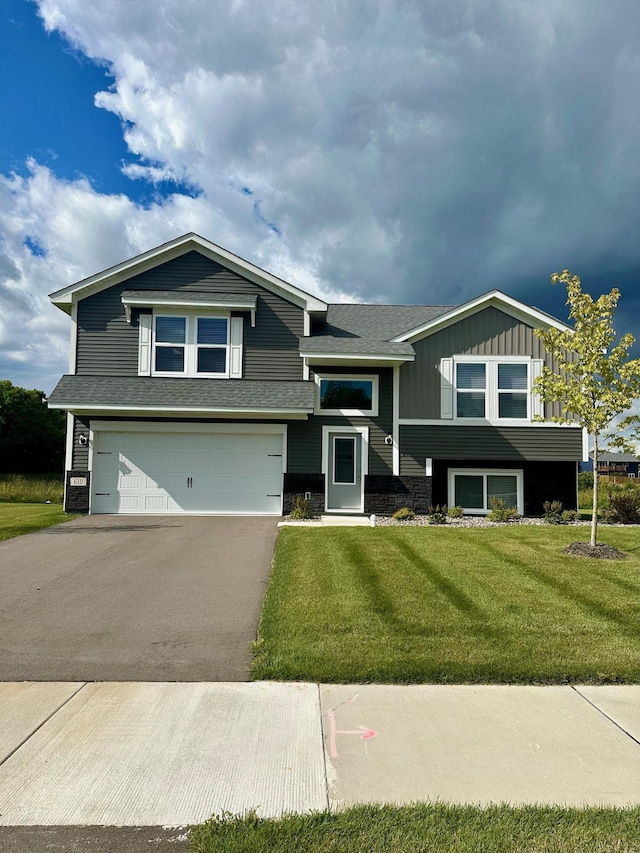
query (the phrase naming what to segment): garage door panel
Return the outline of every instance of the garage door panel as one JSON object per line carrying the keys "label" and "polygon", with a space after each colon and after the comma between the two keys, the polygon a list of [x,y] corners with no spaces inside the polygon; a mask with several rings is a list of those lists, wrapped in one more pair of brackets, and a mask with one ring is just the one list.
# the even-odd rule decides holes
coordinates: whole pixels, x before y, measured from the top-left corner
{"label": "garage door panel", "polygon": [[99,431],[94,444],[99,449],[94,454],[92,512],[154,513],[207,512],[215,513],[280,514],[281,510],[283,436],[279,433],[204,433],[156,432],[148,434],[123,430],[117,432]]}

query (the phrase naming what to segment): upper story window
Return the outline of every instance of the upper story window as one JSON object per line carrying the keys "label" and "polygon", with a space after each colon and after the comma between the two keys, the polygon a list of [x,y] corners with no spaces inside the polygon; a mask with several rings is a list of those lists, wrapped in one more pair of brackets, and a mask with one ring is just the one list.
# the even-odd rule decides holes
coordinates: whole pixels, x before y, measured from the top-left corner
{"label": "upper story window", "polygon": [[229,377],[229,318],[217,316],[177,315],[161,315],[155,314],[152,345],[152,371],[153,375],[219,377]]}
{"label": "upper story window", "polygon": [[534,379],[542,371],[542,360],[521,356],[472,356],[462,355],[442,359],[440,364],[441,384],[441,419],[452,418],[462,422],[485,421],[496,423],[533,421],[534,417],[543,416],[543,408],[539,396],[532,393]]}
{"label": "upper story window", "polygon": [[475,418],[493,420],[526,420],[530,418],[529,406],[530,396],[530,361],[496,360],[462,360],[455,358],[454,362],[455,372],[455,418]]}
{"label": "upper story window", "polygon": [[321,414],[336,414],[350,416],[376,416],[378,412],[378,376],[350,375],[326,375],[316,376],[317,388],[317,394],[316,413]]}

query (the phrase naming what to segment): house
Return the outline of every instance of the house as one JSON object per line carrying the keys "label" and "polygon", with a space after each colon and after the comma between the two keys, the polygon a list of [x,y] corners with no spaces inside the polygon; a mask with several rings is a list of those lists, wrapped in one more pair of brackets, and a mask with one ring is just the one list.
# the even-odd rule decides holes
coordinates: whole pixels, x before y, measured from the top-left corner
{"label": "house", "polygon": [[[619,452],[601,451],[598,455],[597,471],[599,475],[605,475],[638,478],[640,460],[635,456],[631,454]],[[589,461],[581,464],[581,470],[589,471],[593,471],[593,450],[589,455]]]}
{"label": "house", "polygon": [[584,457],[581,428],[534,421],[534,416],[558,414],[555,407],[544,408],[531,387],[547,356],[532,330],[538,326],[566,328],[563,323],[496,290],[458,306],[328,304],[191,232],[50,295],[52,302],[71,316],[70,368],[50,396],[48,405],[68,412],[65,509],[95,513],[207,513],[280,515],[289,511],[296,495],[306,496],[315,511],[343,513],[391,513],[405,505],[422,512],[431,504],[461,505],[468,513],[486,514],[492,494],[526,514],[539,515],[545,500],[560,500],[567,508],[576,506],[578,462]]}

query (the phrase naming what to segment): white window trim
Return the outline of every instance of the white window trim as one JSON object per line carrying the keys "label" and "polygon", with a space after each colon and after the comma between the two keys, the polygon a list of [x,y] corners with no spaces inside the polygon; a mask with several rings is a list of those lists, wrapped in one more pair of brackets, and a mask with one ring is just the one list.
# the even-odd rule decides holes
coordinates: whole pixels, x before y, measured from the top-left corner
{"label": "white window trim", "polygon": [[[222,313],[218,311],[203,311],[202,309],[193,311],[175,311],[166,310],[154,310],[153,315],[151,334],[150,371],[151,376],[172,378],[201,378],[226,379],[230,378],[231,362],[231,318],[229,313]],[[172,317],[185,319],[186,325],[185,343],[176,345],[184,347],[184,371],[160,371],[155,369],[156,347],[171,346],[170,343],[156,343],[156,321],[157,317]],[[225,319],[227,323],[227,336],[225,344],[213,346],[197,344],[197,322],[199,318],[214,318]],[[219,373],[197,372],[197,355],[199,346],[216,349],[224,349],[226,354],[226,371]]]}
{"label": "white window trim", "polygon": [[[333,374],[332,373],[316,373],[314,377],[316,386],[315,407],[315,415],[338,415],[354,417],[377,417],[379,409],[379,376],[376,374]],[[329,409],[321,408],[320,403],[320,386],[321,381],[366,381],[372,383],[372,406],[370,410],[358,409]]]}
{"label": "white window trim", "polygon": [[[448,471],[448,505],[452,507],[455,503],[455,476],[460,475],[468,475],[483,476],[485,483],[483,487],[483,495],[486,503],[486,477],[494,475],[505,475],[516,476],[517,502],[517,509],[520,514],[524,514],[524,498],[523,469],[513,469],[509,468],[503,469],[469,468],[450,468]],[[486,506],[484,509],[463,507],[466,513],[472,515],[487,515],[490,511],[490,507]]]}
{"label": "white window trim", "polygon": [[[459,423],[513,425],[520,425],[532,422],[533,406],[532,396],[533,374],[533,359],[529,356],[515,356],[457,355],[453,356],[452,385],[453,420]],[[457,383],[457,364],[470,363],[485,364],[486,369],[485,402],[485,418],[480,418],[459,417],[457,413],[458,392]],[[519,364],[527,364],[527,390],[523,389],[519,393],[526,395],[527,409],[527,416],[523,418],[499,418],[498,365],[506,363]],[[462,389],[462,393],[469,392],[475,389]]]}

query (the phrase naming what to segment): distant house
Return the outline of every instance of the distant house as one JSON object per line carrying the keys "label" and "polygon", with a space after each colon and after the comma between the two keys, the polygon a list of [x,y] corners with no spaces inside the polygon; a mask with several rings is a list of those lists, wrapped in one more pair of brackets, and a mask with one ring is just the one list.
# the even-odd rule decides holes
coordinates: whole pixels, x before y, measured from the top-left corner
{"label": "distant house", "polygon": [[[605,451],[598,454],[597,470],[600,475],[617,476],[623,477],[625,476],[634,478],[639,476],[639,471],[640,459],[632,454],[617,452],[611,452]],[[581,470],[593,471],[593,450],[590,454],[590,460],[581,464]]]}

